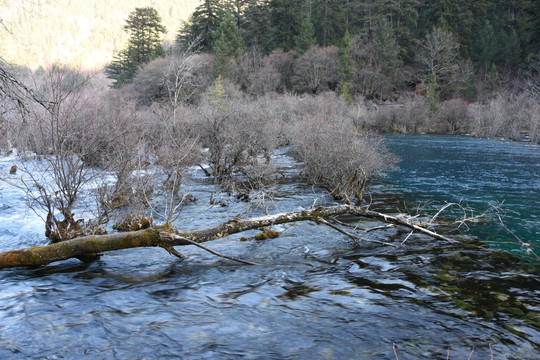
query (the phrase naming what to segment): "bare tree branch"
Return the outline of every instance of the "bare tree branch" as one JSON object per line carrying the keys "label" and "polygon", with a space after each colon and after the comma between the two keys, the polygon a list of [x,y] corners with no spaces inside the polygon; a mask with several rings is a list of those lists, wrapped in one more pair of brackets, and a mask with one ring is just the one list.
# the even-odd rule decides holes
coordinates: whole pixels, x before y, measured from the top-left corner
{"label": "bare tree branch", "polygon": [[[406,218],[387,215],[356,206],[346,205],[339,205],[270,215],[243,220],[236,218],[228,222],[207,228],[184,231],[173,230],[168,227],[159,227],[143,230],[102,235],[91,235],[42,246],[0,253],[0,268],[4,268],[20,266],[37,266],[71,258],[79,258],[108,251],[140,247],[162,247],[179,258],[184,258],[172,248],[176,246],[196,245],[218,256],[252,265],[257,263],[241,260],[224,255],[199,245],[204,242],[211,241],[249,230],[266,228],[273,225],[306,221],[320,222],[326,225],[331,224],[323,219],[345,214],[374,219],[387,223],[406,227],[429,236],[446,241],[456,241],[414,223]],[[343,229],[338,230],[350,237]],[[362,241],[367,239],[354,236]],[[337,225],[331,227],[337,230]]]}

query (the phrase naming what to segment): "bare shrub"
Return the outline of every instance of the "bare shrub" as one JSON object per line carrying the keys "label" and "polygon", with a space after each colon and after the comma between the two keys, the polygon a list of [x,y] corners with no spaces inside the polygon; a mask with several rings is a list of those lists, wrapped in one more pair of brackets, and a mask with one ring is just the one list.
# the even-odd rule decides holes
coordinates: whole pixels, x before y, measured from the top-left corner
{"label": "bare shrub", "polygon": [[132,93],[138,104],[143,105],[150,105],[152,102],[161,100],[168,95],[166,83],[167,81],[167,74],[168,60],[164,58],[158,57],[140,68],[135,75],[132,82],[125,90]]}
{"label": "bare shrub", "polygon": [[356,75],[357,79],[355,85],[358,92],[363,95],[370,98],[376,98],[388,96],[391,92],[392,88],[390,79],[383,74],[377,69],[373,70],[363,68],[358,70]]}
{"label": "bare shrub", "polygon": [[134,178],[134,172],[144,167],[149,160],[150,155],[146,151],[145,146],[147,126],[141,114],[137,112],[135,103],[125,96],[121,91],[110,90],[104,97],[101,117],[104,123],[100,133],[105,143],[102,147],[103,155],[99,159],[101,167],[107,171],[106,176],[114,175],[114,182],[103,181],[102,186],[98,193],[101,213],[108,217],[114,210],[129,204],[133,206],[140,206],[140,200],[134,195],[138,178]]}
{"label": "bare shrub", "polygon": [[429,132],[433,114],[432,114],[427,103],[418,99],[415,100],[405,101],[405,104],[387,105],[379,107],[379,111],[373,111],[368,113],[366,122],[370,128],[378,131],[387,132],[407,133],[411,134],[424,133]]}
{"label": "bare shrub", "polygon": [[243,141],[248,140],[242,138],[240,130],[242,117],[238,116],[239,99],[230,96],[219,77],[214,86],[210,87],[205,97],[203,97],[195,112],[194,128],[201,142],[203,147],[207,148],[206,160],[211,170],[209,174],[213,175],[220,183],[232,174],[234,169],[242,163],[245,155]]}
{"label": "bare shrub", "polygon": [[538,101],[540,98],[540,51],[537,57],[531,57],[528,67],[520,72],[521,77],[522,81],[521,87],[528,93],[530,97]]}
{"label": "bare shrub", "polygon": [[17,135],[20,121],[20,117],[25,114],[20,112],[21,108],[14,103],[5,95],[0,95],[0,150],[7,152],[11,151],[17,139]]}
{"label": "bare shrub", "polygon": [[[321,111],[307,114],[298,122],[294,132],[293,144],[296,156],[303,164],[304,173],[310,182],[327,188],[334,197],[344,200],[348,203],[356,202],[360,203],[368,179],[393,167],[396,162],[395,158],[387,151],[381,138],[372,134],[358,134],[351,118],[344,118],[334,112],[319,108]],[[345,102],[341,105],[346,107]]]}
{"label": "bare shrub", "polygon": [[182,53],[176,53],[171,56],[167,70],[167,86],[170,98],[174,96],[173,103],[196,103],[211,83],[211,70],[213,67],[213,59],[212,55],[204,53],[195,53],[190,49]]}
{"label": "bare shrub", "polygon": [[525,94],[518,96],[507,93],[500,93],[498,96],[492,99],[486,105],[478,104],[472,105],[472,121],[471,125],[473,134],[484,137],[502,137],[517,140],[529,139],[533,141],[537,142],[540,137],[538,133],[539,129],[540,118],[539,111],[540,107],[535,99],[530,97]]}
{"label": "bare shrub", "polygon": [[[145,165],[138,171],[145,175],[140,178],[139,191],[132,191],[136,194],[141,193],[145,207],[141,209],[152,208],[154,214],[159,217],[165,222],[171,222],[178,216],[185,205],[190,202],[191,196],[188,191],[181,191],[184,179],[190,167],[199,163],[202,156],[202,151],[197,138],[193,133],[190,121],[191,112],[185,107],[175,108],[167,104],[156,104],[140,113],[140,116],[144,118],[145,130],[144,154],[140,154],[139,157]],[[159,205],[153,205],[151,200],[156,200]]]}
{"label": "bare shrub", "polygon": [[355,79],[352,91],[363,95],[369,98],[378,98],[387,97],[392,92],[392,83],[390,78],[383,74],[381,65],[378,59],[377,52],[373,45],[369,43],[366,36],[361,35],[357,35],[352,38],[350,43],[351,55],[356,65]]}
{"label": "bare shrub", "polygon": [[453,99],[445,101],[441,105],[439,111],[441,118],[447,121],[449,125],[449,129],[450,133],[456,133],[459,129],[464,130],[464,127],[468,124],[469,120],[469,113],[468,104],[464,100],[460,99]]}
{"label": "bare shrub", "polygon": [[195,116],[194,127],[203,146],[208,149],[206,158],[212,173],[220,183],[230,179],[231,175],[237,171],[241,171],[243,167],[257,163],[259,156],[269,159],[272,152],[278,144],[281,128],[275,125],[276,119],[269,109],[273,105],[267,98],[254,101],[247,101],[228,94],[234,94],[234,90],[228,91],[217,81],[215,86],[211,88],[207,95],[195,110]]}
{"label": "bare shrub", "polygon": [[317,94],[326,91],[335,89],[338,82],[338,57],[337,52],[338,48],[335,46],[323,47],[313,46],[299,58],[295,61],[292,79],[293,90],[300,93],[306,92],[312,94]]}
{"label": "bare shrub", "polygon": [[252,46],[252,47],[245,49],[238,58],[233,60],[230,65],[230,71],[233,81],[239,86],[242,91],[246,91],[252,87],[252,83],[255,78],[255,74],[257,74],[262,65],[262,60],[263,56],[262,51],[259,46]]}
{"label": "bare shrub", "polygon": [[284,93],[290,86],[289,81],[292,70],[293,62],[293,54],[290,52],[285,52],[281,49],[277,49],[262,59],[261,66],[256,73],[253,73],[251,78],[249,91],[255,95],[263,95],[269,92],[273,92]]}

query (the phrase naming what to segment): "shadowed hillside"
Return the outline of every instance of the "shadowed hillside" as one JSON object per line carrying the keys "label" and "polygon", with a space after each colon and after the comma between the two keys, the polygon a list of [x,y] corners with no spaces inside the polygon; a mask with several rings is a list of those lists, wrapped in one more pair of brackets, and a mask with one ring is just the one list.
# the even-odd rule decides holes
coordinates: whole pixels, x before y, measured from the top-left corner
{"label": "shadowed hillside", "polygon": [[0,17],[3,26],[0,26],[0,54],[6,61],[19,65],[35,68],[41,65],[59,62],[86,69],[98,68],[111,61],[114,52],[123,48],[127,37],[122,27],[129,13],[137,7],[152,6],[157,10],[167,29],[166,40],[173,40],[182,21],[186,19],[200,1],[196,0],[179,0],[175,1],[159,0],[96,0],[91,2],[84,0],[0,0]]}

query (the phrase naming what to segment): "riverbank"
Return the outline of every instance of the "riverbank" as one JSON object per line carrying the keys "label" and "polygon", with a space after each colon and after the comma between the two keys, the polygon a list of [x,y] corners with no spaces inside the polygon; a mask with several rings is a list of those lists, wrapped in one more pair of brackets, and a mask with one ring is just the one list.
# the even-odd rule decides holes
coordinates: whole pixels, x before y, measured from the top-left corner
{"label": "riverbank", "polygon": [[452,99],[441,103],[434,107],[430,105],[425,97],[408,94],[402,94],[400,99],[395,102],[386,102],[376,106],[371,102],[360,102],[358,106],[361,127],[387,133],[418,134],[433,134],[442,135],[453,134],[495,139],[507,139],[520,142],[540,143],[540,105],[538,101],[525,95],[515,96],[508,94],[501,94],[484,103],[469,103],[460,99]]}

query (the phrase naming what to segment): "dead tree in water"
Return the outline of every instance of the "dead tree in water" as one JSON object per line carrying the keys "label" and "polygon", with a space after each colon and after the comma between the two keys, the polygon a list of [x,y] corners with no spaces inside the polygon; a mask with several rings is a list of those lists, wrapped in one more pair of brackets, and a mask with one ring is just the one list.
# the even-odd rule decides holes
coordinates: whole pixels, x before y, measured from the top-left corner
{"label": "dead tree in water", "polygon": [[[446,241],[456,241],[428,229],[426,225],[418,222],[411,218],[388,215],[370,210],[364,207],[348,205],[339,205],[327,207],[320,207],[308,210],[288,212],[243,220],[237,219],[207,228],[186,231],[177,229],[171,226],[160,226],[137,231],[99,235],[86,236],[47,245],[0,253],[0,268],[5,268],[23,266],[38,266],[72,258],[94,258],[95,254],[116,250],[141,247],[162,247],[170,253],[180,258],[185,258],[173,247],[189,245],[202,246],[200,244],[250,230],[259,229],[263,231],[262,236],[257,236],[258,239],[265,239],[279,236],[279,232],[266,230],[273,225],[306,221],[311,221],[329,226],[352,238],[356,244],[363,241],[380,243],[384,245],[396,245],[358,236],[343,229],[344,224],[333,220],[336,216],[348,214],[362,218],[370,218],[392,226],[403,226],[413,231]],[[240,261],[249,264],[256,264],[248,261]],[[217,255],[223,255],[212,252]]]}

